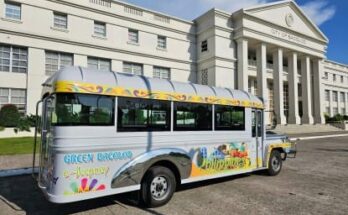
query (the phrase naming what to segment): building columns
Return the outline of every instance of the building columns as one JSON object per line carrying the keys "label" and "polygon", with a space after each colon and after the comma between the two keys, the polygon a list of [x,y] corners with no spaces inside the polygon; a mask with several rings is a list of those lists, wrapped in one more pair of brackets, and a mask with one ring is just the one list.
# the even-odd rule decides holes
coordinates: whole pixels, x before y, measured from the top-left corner
{"label": "building columns", "polygon": [[237,41],[237,46],[238,68],[238,89],[241,90],[248,91],[248,40],[242,38],[238,40]]}
{"label": "building columns", "polygon": [[325,122],[323,102],[326,99],[324,98],[325,92],[324,87],[322,87],[322,83],[323,71],[322,62],[319,58],[314,60],[313,69],[313,76],[314,104],[314,122],[318,124],[324,124]]}
{"label": "building columns", "polygon": [[288,69],[288,76],[289,96],[289,112],[288,123],[291,124],[300,124],[301,120],[299,114],[299,110],[298,89],[298,72],[297,53],[294,52],[289,55],[288,62],[289,62]]}
{"label": "building columns", "polygon": [[[267,52],[265,43],[261,43],[258,47],[256,52],[257,64],[257,80],[258,96],[262,97],[264,101],[264,105],[266,110],[268,109],[269,105],[269,103],[267,93],[267,81],[266,76],[267,70],[266,72],[267,60],[267,56],[266,54]],[[269,119],[269,113],[267,112],[266,111],[264,115],[266,124],[270,124]]]}
{"label": "building columns", "polygon": [[304,56],[301,60],[302,80],[302,95],[303,109],[302,124],[313,124],[314,120],[313,121],[312,111],[312,107],[311,80],[311,70],[310,57],[308,56]]}
{"label": "building columns", "polygon": [[286,124],[286,118],[284,112],[284,103],[283,74],[283,51],[281,48],[277,48],[273,55],[273,60],[274,70],[273,74],[274,86],[274,104],[275,112],[277,119],[277,124],[283,125]]}

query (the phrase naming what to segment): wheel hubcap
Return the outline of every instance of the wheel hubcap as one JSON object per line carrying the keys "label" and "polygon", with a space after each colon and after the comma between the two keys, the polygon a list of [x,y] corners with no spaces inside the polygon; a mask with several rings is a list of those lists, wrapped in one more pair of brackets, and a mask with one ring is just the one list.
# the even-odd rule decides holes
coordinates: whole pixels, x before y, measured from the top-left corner
{"label": "wheel hubcap", "polygon": [[166,198],[169,192],[168,191],[168,183],[166,178],[162,176],[157,176],[159,177],[156,177],[152,180],[150,188],[152,197],[156,200],[162,200]]}
{"label": "wheel hubcap", "polygon": [[275,157],[273,157],[271,162],[272,164],[272,166],[273,170],[277,172],[278,170],[279,172],[280,166],[280,161]]}

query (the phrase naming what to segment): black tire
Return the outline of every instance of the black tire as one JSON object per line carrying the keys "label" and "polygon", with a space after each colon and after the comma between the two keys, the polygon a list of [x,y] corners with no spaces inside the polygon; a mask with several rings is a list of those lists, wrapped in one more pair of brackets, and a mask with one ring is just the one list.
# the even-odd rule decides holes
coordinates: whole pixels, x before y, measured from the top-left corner
{"label": "black tire", "polygon": [[173,195],[176,189],[176,181],[175,176],[171,170],[165,167],[161,166],[154,166],[149,169],[145,175],[141,185],[141,195],[142,201],[146,207],[157,207],[162,206],[169,202]]}
{"label": "black tire", "polygon": [[273,176],[275,176],[279,174],[282,168],[282,162],[281,153],[277,150],[273,150],[270,155],[268,163],[268,167],[267,171],[268,175]]}

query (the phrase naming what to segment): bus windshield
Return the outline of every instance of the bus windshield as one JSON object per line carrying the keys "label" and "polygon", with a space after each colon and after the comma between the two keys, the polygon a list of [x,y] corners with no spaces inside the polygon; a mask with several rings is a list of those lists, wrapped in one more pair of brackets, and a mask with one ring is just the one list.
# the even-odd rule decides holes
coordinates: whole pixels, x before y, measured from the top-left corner
{"label": "bus windshield", "polygon": [[114,97],[97,95],[79,94],[57,94],[56,97],[55,113],[52,120],[52,124],[58,126],[94,126],[98,125],[103,126],[110,126],[114,125]]}

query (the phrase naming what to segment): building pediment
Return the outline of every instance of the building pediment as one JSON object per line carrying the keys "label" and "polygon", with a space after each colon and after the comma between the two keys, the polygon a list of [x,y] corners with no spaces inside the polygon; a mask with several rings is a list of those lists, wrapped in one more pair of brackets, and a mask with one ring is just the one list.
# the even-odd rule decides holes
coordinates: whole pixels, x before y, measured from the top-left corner
{"label": "building pediment", "polygon": [[290,0],[286,0],[286,1],[271,3],[263,5],[250,8],[243,9],[243,13],[272,24],[288,29],[292,31],[323,42],[328,44],[328,39],[321,31],[301,9],[295,2]]}

